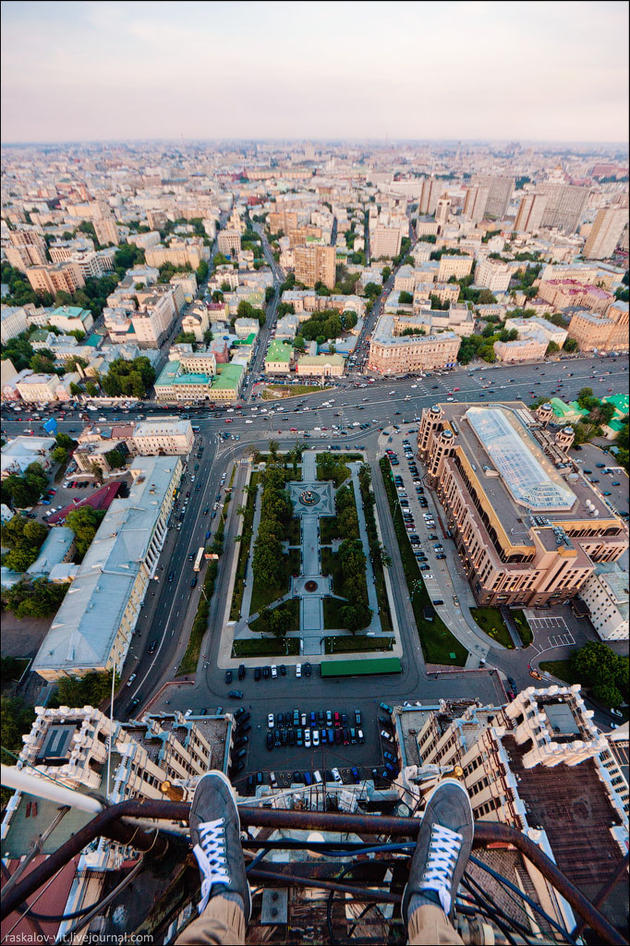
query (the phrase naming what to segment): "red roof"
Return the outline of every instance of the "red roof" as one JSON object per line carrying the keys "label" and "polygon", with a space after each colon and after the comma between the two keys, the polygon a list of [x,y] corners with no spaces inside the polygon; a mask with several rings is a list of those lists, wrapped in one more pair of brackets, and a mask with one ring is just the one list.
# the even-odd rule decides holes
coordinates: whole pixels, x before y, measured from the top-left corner
{"label": "red roof", "polygon": [[[67,863],[49,884],[45,884],[25,902],[33,905],[33,909],[43,915],[61,915],[64,910],[76,871],[80,855],[76,855],[72,860]],[[12,913],[2,921],[1,930],[2,940],[8,942],[53,943],[60,924],[58,920],[52,921],[35,921],[25,917],[17,921],[23,910]],[[36,856],[25,870],[22,878],[26,877],[33,869],[47,859],[47,855],[41,854]],[[20,863],[20,859],[14,858],[7,862],[8,875],[12,875]],[[3,879],[7,877],[3,870]]]}
{"label": "red roof", "polygon": [[90,506],[95,509],[103,509],[107,510],[119,491],[122,484],[119,480],[96,490],[75,503],[68,504],[48,519],[48,523],[56,524],[64,520],[69,512],[74,509]]}

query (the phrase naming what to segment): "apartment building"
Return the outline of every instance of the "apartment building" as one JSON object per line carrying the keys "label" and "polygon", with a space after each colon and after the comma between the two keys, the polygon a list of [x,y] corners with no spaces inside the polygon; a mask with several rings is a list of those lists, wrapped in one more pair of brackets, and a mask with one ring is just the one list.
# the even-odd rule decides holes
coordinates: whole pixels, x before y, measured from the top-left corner
{"label": "apartment building", "polygon": [[444,230],[448,223],[451,207],[451,199],[445,195],[438,199],[436,207],[435,219],[438,229],[438,233],[443,233]]}
{"label": "apartment building", "polygon": [[205,334],[209,327],[209,314],[207,309],[202,303],[191,308],[182,319],[182,332],[194,335],[196,342],[202,342]]}
{"label": "apartment building", "polygon": [[138,457],[129,467],[132,479],[128,498],[113,500],[81,564],[77,575],[40,647],[32,668],[46,680],[53,681],[68,674],[78,676],[120,667],[126,656],[149,582],[156,573],[160,552],[165,541],[175,492],[181,478],[182,464],[178,457]]}
{"label": "apartment building", "polygon": [[56,392],[60,382],[59,376],[32,372],[20,378],[16,379],[15,386],[22,400],[29,403],[47,403],[56,399]]}
{"label": "apartment building", "polygon": [[488,192],[483,212],[484,218],[500,220],[506,215],[515,183],[514,178],[501,175],[474,175],[470,185],[479,187],[482,195],[485,188]]}
{"label": "apartment building", "polygon": [[33,290],[39,294],[47,293],[54,296],[59,291],[67,292],[72,294],[85,285],[85,281],[78,263],[70,261],[53,264],[29,267],[26,271],[26,275]]}
{"label": "apartment building", "polygon": [[218,237],[218,251],[228,257],[235,257],[239,254],[241,247],[241,234],[239,230],[235,229],[224,229],[219,232]]}
{"label": "apartment building", "polygon": [[443,181],[438,180],[433,177],[424,177],[421,182],[421,187],[418,208],[419,215],[433,215],[436,209],[437,201],[443,190],[444,185]]}
{"label": "apartment building", "polygon": [[580,591],[580,596],[588,610],[590,619],[601,640],[627,640],[629,636],[629,601],[628,574],[616,563],[597,564],[593,573]]}
{"label": "apartment building", "polygon": [[373,260],[382,258],[391,259],[397,256],[400,252],[402,235],[400,226],[389,226],[384,224],[376,223],[375,227],[370,227],[370,256]]}
{"label": "apartment building", "polygon": [[628,351],[629,345],[629,307],[627,302],[617,301],[608,307],[606,315],[587,311],[578,311],[573,313],[568,329],[568,334],[577,341],[581,351]]}
{"label": "apartment building", "polygon": [[101,216],[94,218],[93,222],[96,238],[102,246],[106,246],[110,244],[117,246],[120,241],[119,234],[113,215],[106,214]]}
{"label": "apartment building", "polygon": [[3,345],[11,339],[19,335],[26,330],[28,324],[26,312],[23,307],[2,306],[0,309],[0,340]]}
{"label": "apartment building", "polygon": [[582,255],[586,259],[606,259],[612,256],[618,244],[625,226],[628,222],[628,210],[624,208],[606,208],[598,211],[583,249]]}
{"label": "apartment building", "polygon": [[51,469],[53,465],[50,456],[50,452],[55,446],[55,439],[51,437],[41,437],[29,435],[13,437],[1,447],[1,468],[2,478],[12,474],[21,475],[31,463],[36,462],[42,465],[46,471]]}
{"label": "apartment building", "polygon": [[434,297],[443,305],[447,303],[452,304],[456,303],[459,297],[460,291],[459,285],[445,282],[427,283],[420,282],[416,286],[413,297],[413,303],[414,309],[421,307],[431,302],[431,297]]}
{"label": "apartment building", "polygon": [[463,211],[463,216],[474,223],[478,223],[483,220],[487,203],[490,192],[490,187],[479,184],[469,186],[466,190],[466,194]]}
{"label": "apartment building", "polygon": [[452,255],[444,253],[439,261],[439,265],[437,275],[437,282],[446,282],[453,277],[459,279],[467,277],[472,271],[474,260],[472,256],[458,255]]}
{"label": "apartment building", "polygon": [[107,455],[116,450],[126,457],[128,451],[126,442],[113,436],[106,440],[81,444],[74,450],[73,459],[80,471],[87,473],[94,473],[97,467],[105,476],[118,468],[112,465],[112,459]]}
{"label": "apartment building", "polygon": [[298,215],[296,211],[289,210],[285,208],[279,209],[276,204],[276,209],[268,213],[267,223],[270,233],[275,234],[281,232],[286,236],[289,232],[298,228]]}
{"label": "apartment building", "polygon": [[50,316],[48,323],[66,333],[74,331],[80,331],[86,334],[90,331],[94,324],[94,320],[92,314],[89,310],[76,306],[60,306],[55,309]]}
{"label": "apartment building", "polygon": [[323,353],[318,355],[302,355],[298,357],[296,365],[296,373],[298,377],[303,377],[314,378],[321,380],[332,377],[342,377],[343,375],[345,362],[343,356],[339,354],[327,354]]}
{"label": "apartment building", "polygon": [[542,214],[541,227],[555,228],[566,233],[574,233],[578,228],[588,201],[589,188],[572,185],[552,183],[548,183],[537,186],[537,193],[541,194],[547,198]]}
{"label": "apartment building", "polygon": [[26,244],[7,246],[4,252],[7,262],[16,269],[26,274],[28,267],[43,265],[47,265],[47,259],[45,249],[41,249],[38,245]]}
{"label": "apartment building", "polygon": [[523,196],[520,200],[514,226],[515,232],[525,232],[530,233],[535,232],[541,228],[543,216],[547,203],[547,197],[543,194],[531,193]]}
{"label": "apartment building", "polygon": [[313,287],[318,283],[322,283],[328,289],[334,289],[336,274],[336,254],[333,246],[311,245],[307,246],[295,247],[294,251],[295,265],[295,277],[297,281],[308,287]]}
{"label": "apartment building", "polygon": [[492,292],[496,292],[500,293],[508,290],[513,270],[509,263],[494,259],[487,258],[478,262],[475,271],[474,280],[476,286],[486,288]]}
{"label": "apartment building", "polygon": [[164,417],[155,420],[148,419],[135,425],[132,436],[129,442],[129,448],[133,454],[144,456],[155,455],[187,455],[192,449],[194,441],[194,435],[190,421],[171,417]]}
{"label": "apartment building", "polygon": [[166,336],[177,313],[173,290],[163,292],[149,291],[139,296],[140,307],[132,314],[131,318],[137,342],[141,347],[157,348]]}
{"label": "apartment building", "polygon": [[505,320],[505,329],[508,331],[517,329],[520,339],[529,335],[537,335],[542,334],[548,343],[554,341],[560,348],[564,343],[568,334],[567,330],[545,319],[536,317],[526,319],[522,318],[510,318]]}
{"label": "apartment building", "polygon": [[549,343],[546,337],[540,332],[531,331],[525,337],[507,342],[498,341],[494,343],[493,348],[498,360],[505,363],[531,362],[543,360]]}
{"label": "apartment building", "polygon": [[210,248],[205,246],[201,238],[192,237],[184,240],[172,240],[168,246],[160,245],[147,248],[145,252],[145,258],[147,265],[159,268],[165,263],[171,263],[175,266],[190,266],[194,271],[198,268],[202,260],[210,260]]}
{"label": "apartment building", "polygon": [[564,279],[542,280],[538,288],[538,296],[558,309],[581,306],[596,312],[603,314],[614,300],[614,296],[609,292],[593,284],[581,282],[576,279]]}
{"label": "apartment building", "polygon": [[283,375],[289,375],[290,373],[293,351],[292,345],[284,341],[277,339],[272,339],[269,345],[265,358],[264,366],[266,374]]}
{"label": "apartment building", "polygon": [[418,454],[426,465],[429,481],[434,484],[471,588],[480,605],[538,607],[565,601],[576,595],[592,573],[596,563],[616,561],[628,547],[628,530],[583,476],[570,463],[566,452],[573,441],[572,427],[552,432],[546,429],[552,415],[552,407],[547,403],[533,416],[520,401],[501,405],[437,404],[423,411],[418,434]]}
{"label": "apartment building", "polygon": [[[397,375],[455,365],[461,340],[455,332],[449,330],[439,334],[424,334],[427,330],[420,319],[413,316],[402,316],[382,315],[378,320],[371,338],[367,369],[372,370],[384,375]],[[403,335],[404,329],[411,329],[418,334]]]}

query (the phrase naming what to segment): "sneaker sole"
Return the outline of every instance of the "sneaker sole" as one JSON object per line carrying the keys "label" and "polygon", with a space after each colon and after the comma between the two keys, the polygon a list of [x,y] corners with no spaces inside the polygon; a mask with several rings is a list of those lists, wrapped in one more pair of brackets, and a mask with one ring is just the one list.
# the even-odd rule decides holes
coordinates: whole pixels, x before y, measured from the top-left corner
{"label": "sneaker sole", "polygon": [[[200,779],[199,784],[206,778],[211,777],[217,777],[221,779],[229,790],[235,806],[237,816],[239,833],[241,830],[240,816],[236,796],[232,784],[226,775],[219,770],[210,770]],[[252,912],[252,898],[250,886],[246,876],[246,886],[248,898],[248,910],[246,904],[246,923],[251,916]]]}

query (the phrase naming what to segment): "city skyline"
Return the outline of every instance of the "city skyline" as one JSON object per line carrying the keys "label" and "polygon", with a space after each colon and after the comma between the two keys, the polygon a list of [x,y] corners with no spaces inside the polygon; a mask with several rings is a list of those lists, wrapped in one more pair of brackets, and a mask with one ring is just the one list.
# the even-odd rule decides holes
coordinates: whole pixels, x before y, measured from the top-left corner
{"label": "city skyline", "polygon": [[[520,3],[504,8],[488,3],[388,4],[387,45],[383,44],[382,8],[366,4],[358,21],[352,4],[321,3],[308,11],[276,3],[178,4],[177,9],[133,3],[7,3],[3,4],[2,75],[3,143],[147,140],[393,140],[598,142],[614,143],[627,141],[627,5],[619,2],[573,4],[570,20],[562,3],[541,3]],[[24,70],[24,47],[29,49],[29,71]]]}

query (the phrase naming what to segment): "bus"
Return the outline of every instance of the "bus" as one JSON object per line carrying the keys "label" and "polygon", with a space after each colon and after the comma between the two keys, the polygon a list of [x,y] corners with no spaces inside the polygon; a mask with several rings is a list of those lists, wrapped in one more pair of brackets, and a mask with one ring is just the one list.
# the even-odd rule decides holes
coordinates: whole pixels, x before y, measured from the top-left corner
{"label": "bus", "polygon": [[192,431],[195,433],[200,431],[200,427],[197,425],[191,425],[192,427]]}
{"label": "bus", "polygon": [[193,567],[193,571],[198,573],[201,569],[201,564],[205,550],[205,547],[201,546],[198,550]]}

